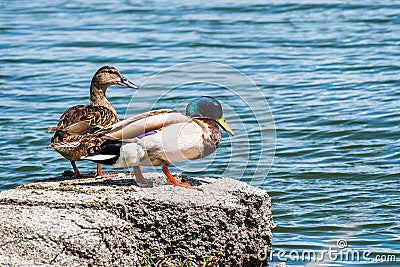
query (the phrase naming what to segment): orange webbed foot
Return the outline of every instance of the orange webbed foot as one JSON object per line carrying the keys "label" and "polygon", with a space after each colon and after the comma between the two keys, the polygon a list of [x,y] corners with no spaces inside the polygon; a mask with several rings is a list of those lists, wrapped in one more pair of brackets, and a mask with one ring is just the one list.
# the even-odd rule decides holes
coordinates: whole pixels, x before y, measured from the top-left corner
{"label": "orange webbed foot", "polygon": [[167,177],[169,181],[169,182],[177,186],[186,188],[195,189],[192,185],[186,182],[181,182],[177,181],[175,177],[171,175],[168,169],[168,166],[164,165],[162,168],[163,172]]}

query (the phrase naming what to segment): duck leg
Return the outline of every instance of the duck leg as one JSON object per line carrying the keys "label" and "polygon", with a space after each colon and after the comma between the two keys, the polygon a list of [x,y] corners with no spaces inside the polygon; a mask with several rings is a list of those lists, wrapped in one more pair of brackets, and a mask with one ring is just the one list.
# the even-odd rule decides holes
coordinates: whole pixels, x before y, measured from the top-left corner
{"label": "duck leg", "polygon": [[186,188],[196,189],[188,183],[186,182],[181,182],[177,181],[175,177],[171,175],[168,169],[168,166],[166,165],[165,164],[162,168],[163,173],[166,175],[170,183],[174,184],[174,185]]}
{"label": "duck leg", "polygon": [[97,172],[95,176],[95,177],[102,176],[103,176],[102,169],[102,167],[100,163],[97,163]]}
{"label": "duck leg", "polygon": [[81,174],[79,170],[76,165],[75,161],[71,161],[73,160],[70,161],[72,166],[74,170],[75,177],[80,178],[89,178],[93,177],[93,175],[85,174]]}
{"label": "duck leg", "polygon": [[134,166],[134,173],[136,181],[136,182],[139,186],[140,187],[147,187],[151,186],[150,182],[146,179],[144,177],[141,171],[139,166]]}
{"label": "duck leg", "polygon": [[93,177],[108,178],[112,178],[117,176],[117,174],[112,174],[114,173],[108,174],[104,174],[102,171],[102,165],[99,163],[97,163],[97,171],[95,176]]}

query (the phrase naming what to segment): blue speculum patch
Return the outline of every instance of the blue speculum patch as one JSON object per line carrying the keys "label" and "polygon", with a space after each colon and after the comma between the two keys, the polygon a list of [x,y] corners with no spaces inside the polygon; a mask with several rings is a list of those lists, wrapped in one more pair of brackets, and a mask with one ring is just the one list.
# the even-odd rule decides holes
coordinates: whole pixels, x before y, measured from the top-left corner
{"label": "blue speculum patch", "polygon": [[147,136],[149,136],[157,133],[157,131],[153,130],[155,131],[152,131],[139,135],[138,138],[141,139]]}

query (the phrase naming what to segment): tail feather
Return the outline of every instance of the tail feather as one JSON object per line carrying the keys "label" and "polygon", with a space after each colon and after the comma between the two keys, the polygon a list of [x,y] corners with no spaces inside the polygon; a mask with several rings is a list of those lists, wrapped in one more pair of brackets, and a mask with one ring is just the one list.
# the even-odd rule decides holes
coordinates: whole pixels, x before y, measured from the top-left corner
{"label": "tail feather", "polygon": [[49,133],[58,131],[60,128],[60,126],[51,126],[53,127],[49,127],[48,130]]}
{"label": "tail feather", "polygon": [[82,156],[81,159],[86,160],[90,160],[95,162],[100,161],[105,161],[113,158],[117,155],[106,155],[102,154],[100,155],[96,155]]}
{"label": "tail feather", "polygon": [[63,142],[53,143],[48,146],[48,148],[55,148],[53,149],[62,148],[75,148],[77,147],[82,143],[78,141],[79,142]]}
{"label": "tail feather", "polygon": [[112,165],[116,163],[120,156],[120,151],[122,144],[123,143],[119,141],[115,141],[107,140],[91,154],[86,156],[81,157],[81,159],[85,160],[89,160],[94,162],[108,165]]}
{"label": "tail feather", "polygon": [[84,121],[80,121],[80,122],[75,123],[65,127],[66,126],[53,126],[48,128],[48,132],[53,132],[62,131],[70,134],[83,135],[87,133],[93,132],[93,131],[98,128],[91,127],[88,123]]}

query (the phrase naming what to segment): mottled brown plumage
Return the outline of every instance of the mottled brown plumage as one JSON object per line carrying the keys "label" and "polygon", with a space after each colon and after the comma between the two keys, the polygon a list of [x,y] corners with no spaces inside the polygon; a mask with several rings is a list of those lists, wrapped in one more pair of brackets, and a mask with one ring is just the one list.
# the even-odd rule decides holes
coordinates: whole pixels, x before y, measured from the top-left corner
{"label": "mottled brown plumage", "polygon": [[[108,108],[101,106],[88,106],[81,105],[68,108],[61,117],[58,126],[49,128],[49,131],[56,131],[51,142],[51,147],[53,148],[66,158],[70,160],[80,160],[81,157],[85,155],[85,151],[79,151],[74,148],[73,143],[78,142],[88,133],[92,133],[99,129],[110,126],[119,121],[117,114]],[[63,146],[57,145],[61,143],[71,143],[71,146],[66,145]]]}
{"label": "mottled brown plumage", "polygon": [[[74,161],[80,160],[83,156],[87,155],[87,147],[79,146],[80,140],[87,135],[105,127],[110,126],[119,121],[117,113],[111,104],[106,98],[105,93],[109,86],[118,84],[130,88],[138,89],[138,87],[126,79],[116,68],[109,66],[102,66],[95,74],[92,80],[90,88],[90,105],[79,105],[68,108],[62,115],[59,120],[58,125],[48,128],[49,132],[55,132],[49,147],[53,148],[66,158],[70,160],[75,172],[75,176],[80,176],[79,170],[77,169]],[[98,165],[98,174],[101,174],[101,169]]]}

